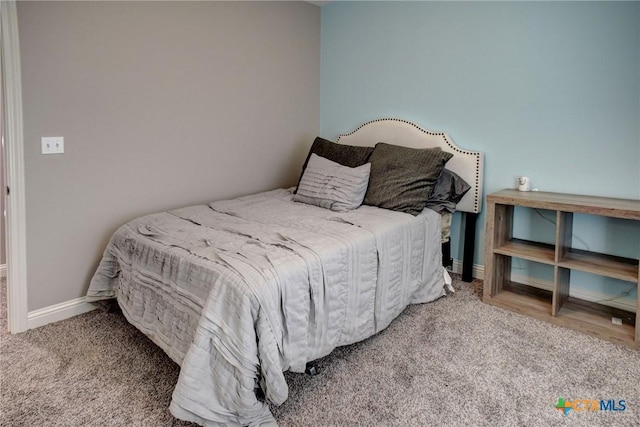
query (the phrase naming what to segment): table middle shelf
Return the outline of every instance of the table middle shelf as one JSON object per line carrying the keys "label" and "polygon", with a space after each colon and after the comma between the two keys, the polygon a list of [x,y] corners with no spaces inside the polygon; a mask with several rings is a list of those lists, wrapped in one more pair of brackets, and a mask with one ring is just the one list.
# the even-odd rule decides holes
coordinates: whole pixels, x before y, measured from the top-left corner
{"label": "table middle shelf", "polygon": [[639,283],[638,259],[620,257],[612,255],[576,249],[567,249],[564,254],[558,254],[558,259],[556,263],[556,249],[555,245],[515,238],[507,241],[492,251],[496,254],[521,258],[527,260],[568,269],[572,269],[634,283]]}

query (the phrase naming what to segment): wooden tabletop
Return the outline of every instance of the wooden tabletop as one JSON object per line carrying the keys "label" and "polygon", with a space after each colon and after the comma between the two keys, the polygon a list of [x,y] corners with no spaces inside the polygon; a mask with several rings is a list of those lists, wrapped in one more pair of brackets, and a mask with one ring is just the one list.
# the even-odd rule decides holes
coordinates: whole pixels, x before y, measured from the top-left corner
{"label": "wooden tabletop", "polygon": [[504,189],[487,196],[487,203],[503,204],[569,212],[573,212],[619,218],[640,220],[640,200],[603,197],[536,191],[524,192],[512,189]]}

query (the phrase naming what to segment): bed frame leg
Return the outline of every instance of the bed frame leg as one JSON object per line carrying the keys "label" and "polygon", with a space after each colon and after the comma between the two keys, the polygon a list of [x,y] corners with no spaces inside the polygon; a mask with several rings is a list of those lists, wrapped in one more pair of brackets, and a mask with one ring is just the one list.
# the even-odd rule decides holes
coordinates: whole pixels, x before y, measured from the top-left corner
{"label": "bed frame leg", "polygon": [[476,231],[477,213],[467,213],[465,215],[465,225],[464,248],[463,258],[462,279],[465,282],[470,282],[474,279],[472,273],[474,256],[475,238]]}
{"label": "bed frame leg", "polygon": [[320,373],[315,362],[309,362],[306,364],[305,373],[311,376],[314,376]]}
{"label": "bed frame leg", "polygon": [[451,243],[452,242],[448,241],[444,243],[442,243],[442,263],[443,267],[450,269],[453,265],[453,260],[451,257]]}

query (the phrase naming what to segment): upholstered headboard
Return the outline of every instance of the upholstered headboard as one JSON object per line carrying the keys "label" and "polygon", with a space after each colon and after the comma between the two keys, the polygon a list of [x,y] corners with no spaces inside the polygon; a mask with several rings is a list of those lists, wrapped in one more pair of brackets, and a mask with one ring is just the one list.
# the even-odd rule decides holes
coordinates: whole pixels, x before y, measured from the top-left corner
{"label": "upholstered headboard", "polygon": [[379,142],[415,148],[425,148],[438,147],[454,154],[445,167],[461,176],[472,188],[456,206],[456,210],[479,214],[482,204],[483,170],[483,152],[465,150],[457,146],[446,133],[427,130],[407,120],[385,118],[367,122],[348,134],[341,134],[336,142],[348,145],[363,146],[373,146]]}

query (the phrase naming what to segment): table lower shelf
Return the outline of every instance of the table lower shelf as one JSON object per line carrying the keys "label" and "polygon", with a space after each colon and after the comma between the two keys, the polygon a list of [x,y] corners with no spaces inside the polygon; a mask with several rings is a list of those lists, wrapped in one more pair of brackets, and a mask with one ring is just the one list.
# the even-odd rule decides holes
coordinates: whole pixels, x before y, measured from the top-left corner
{"label": "table lower shelf", "polygon": [[[563,305],[557,316],[552,316],[552,292],[512,282],[508,285],[505,285],[501,291],[492,297],[484,296],[483,302],[506,309],[557,325],[581,332],[636,349],[640,348],[635,339],[635,330],[636,314],[634,313],[570,297]],[[612,323],[612,316],[622,319],[623,325],[616,325]]]}

